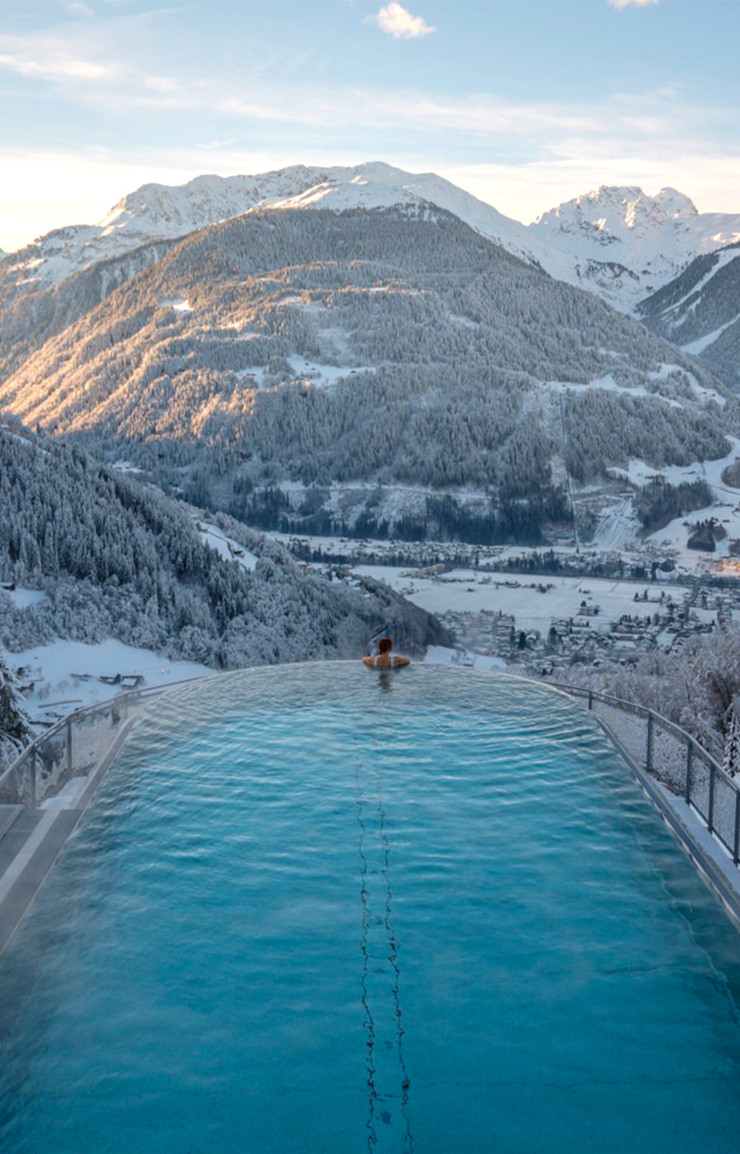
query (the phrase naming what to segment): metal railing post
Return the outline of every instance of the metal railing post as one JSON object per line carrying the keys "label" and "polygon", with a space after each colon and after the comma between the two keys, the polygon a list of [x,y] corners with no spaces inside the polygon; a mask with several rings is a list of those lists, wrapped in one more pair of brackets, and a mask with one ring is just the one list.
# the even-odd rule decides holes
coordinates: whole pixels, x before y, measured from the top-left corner
{"label": "metal railing post", "polygon": [[588,696],[588,710],[592,712],[593,706],[593,692],[589,689]]}
{"label": "metal railing post", "polygon": [[66,721],[66,738],[65,742],[66,752],[66,770],[70,775],[72,771],[72,726],[71,719],[69,716]]}
{"label": "metal railing post", "polygon": [[740,862],[740,790],[735,795],[735,816],[734,833],[733,860],[736,867]]}
{"label": "metal railing post", "polygon": [[35,808],[37,804],[37,752],[35,744],[30,751],[30,775],[31,797],[31,807]]}
{"label": "metal railing post", "polygon": [[714,800],[715,788],[715,770],[714,765],[710,763],[709,794],[709,800],[707,820],[707,826],[710,833],[713,833]]}
{"label": "metal railing post", "polygon": [[653,765],[653,716],[652,711],[648,711],[647,736],[646,763],[646,768],[649,773],[652,773]]}
{"label": "metal railing post", "polygon": [[685,799],[687,804],[690,804],[691,800],[692,771],[693,765],[693,745],[690,740],[687,745],[686,774]]}

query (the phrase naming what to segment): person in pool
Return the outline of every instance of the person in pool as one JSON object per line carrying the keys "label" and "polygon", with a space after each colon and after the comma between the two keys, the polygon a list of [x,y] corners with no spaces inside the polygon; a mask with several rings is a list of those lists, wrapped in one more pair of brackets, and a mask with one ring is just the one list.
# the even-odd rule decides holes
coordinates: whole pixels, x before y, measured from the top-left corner
{"label": "person in pool", "polygon": [[390,637],[385,636],[379,639],[377,647],[377,654],[374,656],[367,656],[362,659],[364,664],[377,668],[393,668],[407,665],[411,662],[406,656],[393,654],[393,643]]}

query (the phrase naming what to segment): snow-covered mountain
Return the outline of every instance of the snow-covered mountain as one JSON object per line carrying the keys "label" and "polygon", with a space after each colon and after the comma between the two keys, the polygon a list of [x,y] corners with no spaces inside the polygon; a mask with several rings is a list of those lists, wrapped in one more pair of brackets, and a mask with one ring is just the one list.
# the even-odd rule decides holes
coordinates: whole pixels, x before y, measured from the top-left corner
{"label": "snow-covered mountain", "polygon": [[149,183],[125,197],[96,225],[73,226],[52,231],[7,258],[0,267],[0,380],[14,370],[35,348],[73,323],[124,281],[159,260],[168,246],[200,229],[248,212],[268,209],[371,209],[398,205],[417,210],[431,204],[449,210],[485,236],[527,260],[534,259],[526,247],[526,228],[434,174],[413,175],[379,162],[350,167],[325,168],[296,166],[257,176],[201,176],[178,188]]}
{"label": "snow-covered mountain", "polygon": [[196,503],[226,510],[249,523],[331,531],[389,531],[495,540],[539,540],[543,524],[572,520],[571,484],[608,483],[608,470],[637,457],[656,469],[727,455],[725,435],[737,425],[737,407],[711,377],[636,321],[507,253],[446,211],[423,203],[404,207],[252,211],[164,246],[158,261],[118,284],[96,307],[85,309],[76,294],[95,270],[69,277],[52,292],[58,308],[79,318],[26,352],[0,386],[0,406],[33,425],[84,438],[88,446],[128,458],[158,481],[184,489]]}
{"label": "snow-covered mountain", "polygon": [[430,202],[453,213],[482,233],[518,255],[526,255],[526,228],[435,174],[412,175],[378,161],[351,167],[313,167],[295,166],[256,176],[201,176],[178,188],[149,183],[123,198],[98,224],[57,229],[15,253],[4,273],[19,285],[55,285],[68,276],[103,260],[110,260],[152,242],[183,237],[199,229],[255,209],[276,208],[326,208],[338,211],[350,208],[377,208]]}
{"label": "snow-covered mountain", "polygon": [[429,204],[449,211],[483,235],[528,262],[538,264],[554,277],[596,293],[621,311],[632,312],[638,302],[676,277],[694,258],[740,240],[740,214],[699,214],[690,199],[669,187],[650,197],[636,187],[604,187],[557,206],[528,227],[503,215],[492,207],[433,173],[412,174],[378,161],[350,167],[291,167],[257,176],[201,176],[178,188],[150,183],[127,195],[97,224],[58,228],[10,256],[0,274],[0,298],[16,298],[60,284],[66,277],[158,243],[181,238],[195,231],[246,212],[267,209],[363,209]]}
{"label": "snow-covered mountain", "polygon": [[640,301],[674,279],[695,258],[740,240],[740,214],[699,213],[690,199],[674,189],[665,188],[652,197],[636,187],[602,187],[597,190],[564,203],[541,216],[526,232],[530,249],[550,275],[595,292],[622,312],[632,312]]}
{"label": "snow-covered mountain", "polygon": [[648,327],[681,347],[687,353],[695,357],[734,392],[740,391],[740,244],[735,244],[695,259],[682,274],[640,304],[637,313]]}

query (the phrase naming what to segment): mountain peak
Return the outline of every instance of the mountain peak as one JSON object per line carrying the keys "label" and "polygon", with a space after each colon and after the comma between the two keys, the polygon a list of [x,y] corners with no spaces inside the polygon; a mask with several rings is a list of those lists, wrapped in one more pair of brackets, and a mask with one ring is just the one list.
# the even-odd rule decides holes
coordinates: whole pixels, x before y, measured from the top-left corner
{"label": "mountain peak", "polygon": [[736,238],[740,218],[717,214],[700,214],[688,196],[668,186],[652,196],[639,187],[603,185],[597,189],[562,203],[541,216],[528,230],[531,246],[545,269],[553,275],[596,292],[621,310],[630,311],[640,300],[671,280],[698,254],[715,250]]}
{"label": "mountain peak", "polygon": [[667,215],[674,219],[681,217],[698,215],[698,211],[692,200],[686,195],[671,187],[666,187],[661,189],[654,195],[653,200],[661,206]]}

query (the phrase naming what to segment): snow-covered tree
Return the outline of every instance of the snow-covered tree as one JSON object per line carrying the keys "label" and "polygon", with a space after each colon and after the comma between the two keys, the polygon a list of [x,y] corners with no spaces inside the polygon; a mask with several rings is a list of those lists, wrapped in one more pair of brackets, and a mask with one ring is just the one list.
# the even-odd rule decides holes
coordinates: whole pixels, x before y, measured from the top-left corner
{"label": "snow-covered tree", "polygon": [[739,702],[731,708],[729,721],[727,725],[724,748],[723,767],[728,774],[734,778],[740,776],[740,719],[737,706]]}
{"label": "snow-covered tree", "polygon": [[18,755],[23,747],[32,738],[28,718],[14,684],[6,663],[0,654],[0,772]]}
{"label": "snow-covered tree", "polygon": [[645,655],[633,666],[608,664],[598,669],[571,668],[562,671],[561,679],[592,687],[623,699],[644,705],[684,728],[718,760],[722,760],[729,720],[735,713],[734,703],[740,702],[740,626],[734,624],[721,633],[695,637],[687,641],[678,652],[667,653],[656,650]]}
{"label": "snow-covered tree", "polygon": [[[46,593],[41,602],[21,609],[0,589],[0,645],[13,652],[45,643],[57,636],[93,643],[112,636],[129,644],[167,651],[174,658],[191,659],[221,668],[322,657],[352,656],[364,651],[366,638],[388,615],[387,601],[377,589],[361,592],[303,571],[284,549],[225,517],[223,527],[260,558],[252,571],[224,558],[202,539],[186,507],[121,472],[102,467],[80,449],[0,432],[0,583],[21,583]],[[437,627],[425,614],[398,602],[398,641],[417,651],[433,641]]]}

